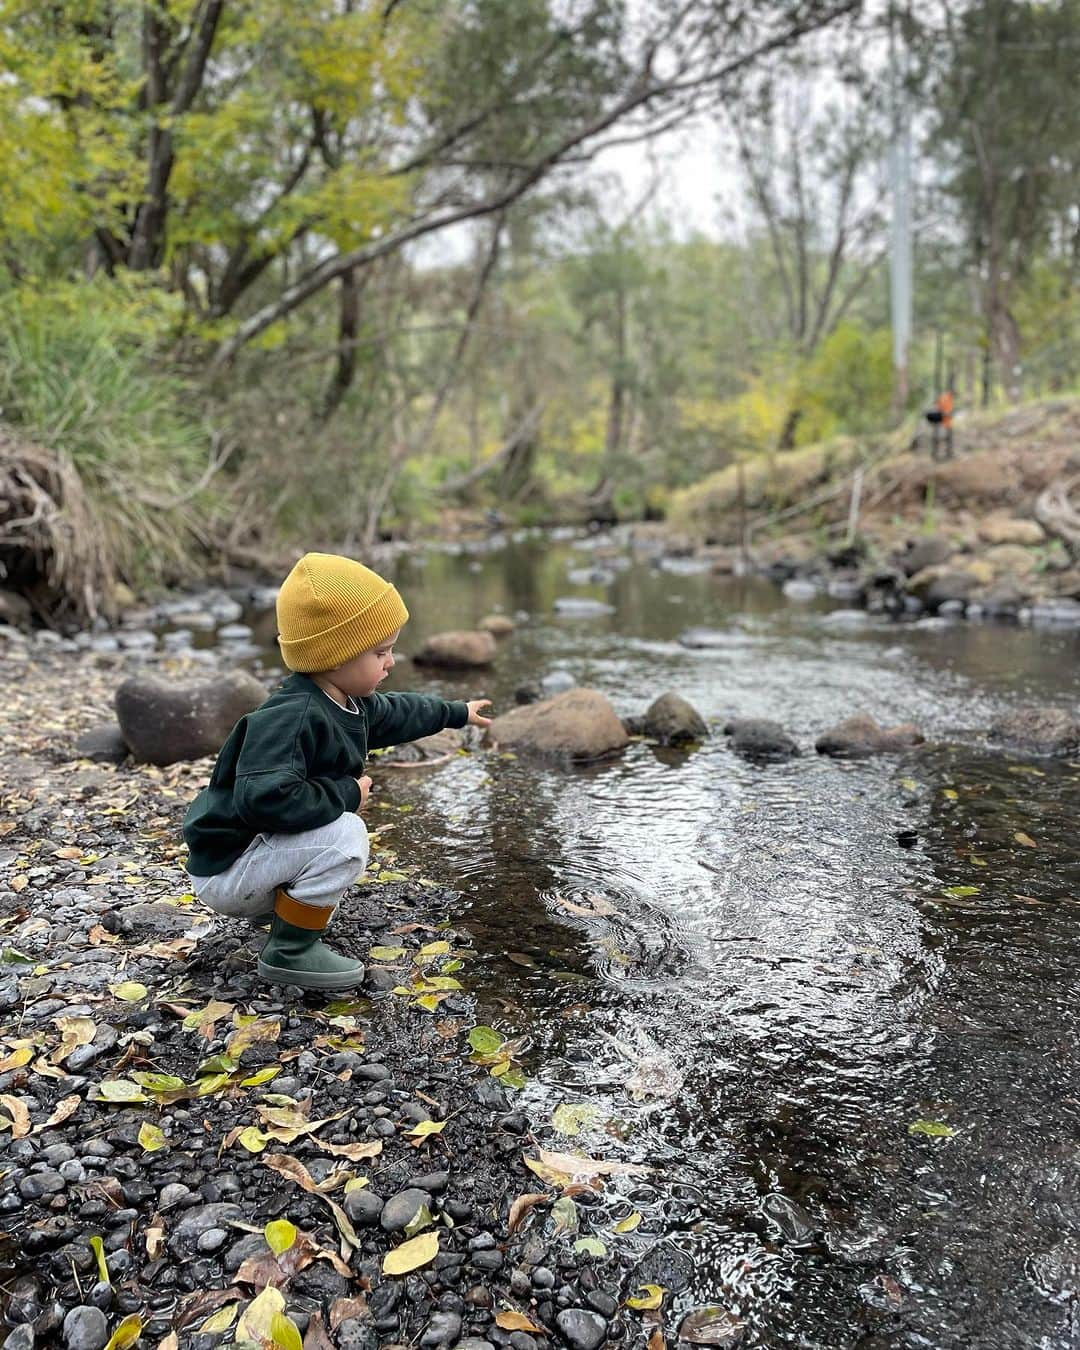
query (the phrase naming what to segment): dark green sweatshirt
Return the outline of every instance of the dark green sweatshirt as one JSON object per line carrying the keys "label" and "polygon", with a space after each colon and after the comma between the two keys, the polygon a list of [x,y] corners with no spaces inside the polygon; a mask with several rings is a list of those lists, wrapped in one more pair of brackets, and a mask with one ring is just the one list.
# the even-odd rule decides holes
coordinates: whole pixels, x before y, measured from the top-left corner
{"label": "dark green sweatshirt", "polygon": [[193,801],[185,816],[184,835],[189,847],[187,870],[193,877],[221,874],[243,853],[258,833],[298,833],[327,824],[359,807],[360,794],[356,779],[362,775],[367,751],[426,737],[448,726],[461,728],[469,719],[466,703],[411,693],[375,693],[357,702],[359,713],[340,707],[308,675],[292,674],[261,707],[239,719],[219,753],[209,784]]}

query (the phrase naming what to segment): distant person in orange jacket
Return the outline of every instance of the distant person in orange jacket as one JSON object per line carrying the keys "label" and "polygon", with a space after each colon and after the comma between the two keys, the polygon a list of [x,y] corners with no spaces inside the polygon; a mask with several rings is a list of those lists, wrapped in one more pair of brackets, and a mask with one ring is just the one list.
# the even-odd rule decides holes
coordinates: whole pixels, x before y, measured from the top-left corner
{"label": "distant person in orange jacket", "polygon": [[931,427],[931,455],[933,460],[951,459],[953,454],[953,436],[952,432],[954,404],[954,396],[951,389],[946,389],[938,397],[933,408],[926,413],[926,419]]}

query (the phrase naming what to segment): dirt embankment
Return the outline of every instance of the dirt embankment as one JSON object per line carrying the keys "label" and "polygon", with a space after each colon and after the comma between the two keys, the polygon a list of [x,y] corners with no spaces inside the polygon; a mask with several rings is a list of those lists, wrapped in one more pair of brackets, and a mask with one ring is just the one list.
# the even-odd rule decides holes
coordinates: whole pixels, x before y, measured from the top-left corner
{"label": "dirt embankment", "polygon": [[974,414],[956,422],[953,458],[935,462],[930,455],[926,428],[919,431],[919,443],[913,447],[911,425],[892,435],[861,441],[845,438],[727,468],[675,496],[668,522],[673,530],[723,543],[738,543],[745,525],[755,541],[847,529],[856,468],[863,468],[858,523],[860,533],[892,545],[895,536],[916,531],[969,529],[992,514],[1031,519],[1037,497],[1052,481],[1080,468],[1080,398],[1039,402],[1003,412]]}

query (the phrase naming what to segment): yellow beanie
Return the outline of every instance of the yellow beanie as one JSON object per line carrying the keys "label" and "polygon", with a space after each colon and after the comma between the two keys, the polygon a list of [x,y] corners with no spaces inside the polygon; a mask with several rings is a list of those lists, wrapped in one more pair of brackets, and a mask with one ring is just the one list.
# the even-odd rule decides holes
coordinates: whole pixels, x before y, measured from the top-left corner
{"label": "yellow beanie", "polygon": [[408,620],[408,611],[395,587],[359,562],[337,555],[309,552],[298,561],[279,590],[276,607],[280,649],[286,666],[294,672],[310,673],[331,670],[388,638]]}

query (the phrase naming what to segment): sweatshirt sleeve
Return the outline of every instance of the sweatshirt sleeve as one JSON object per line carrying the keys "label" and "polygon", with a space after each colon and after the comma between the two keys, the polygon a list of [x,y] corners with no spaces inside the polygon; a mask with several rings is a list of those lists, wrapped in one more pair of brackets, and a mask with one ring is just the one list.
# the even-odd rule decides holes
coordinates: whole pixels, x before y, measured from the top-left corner
{"label": "sweatshirt sleeve", "polygon": [[331,823],[343,814],[355,812],[360,805],[360,791],[356,780],[350,777],[338,779],[322,778],[308,779],[296,771],[267,769],[237,777],[234,798],[237,812],[247,825],[259,833],[298,833]]}
{"label": "sweatshirt sleeve", "polygon": [[258,833],[297,833],[331,823],[344,813],[356,811],[360,803],[360,790],[353,777],[308,777],[308,758],[304,746],[305,724],[302,704],[287,717],[280,708],[273,717],[252,715],[235,767],[234,806],[242,821]]}
{"label": "sweatshirt sleeve", "polygon": [[410,693],[374,694],[363,700],[368,716],[368,744],[371,749],[383,748],[431,735],[447,727],[460,728],[466,725],[469,711],[464,701],[446,701],[433,696]]}

